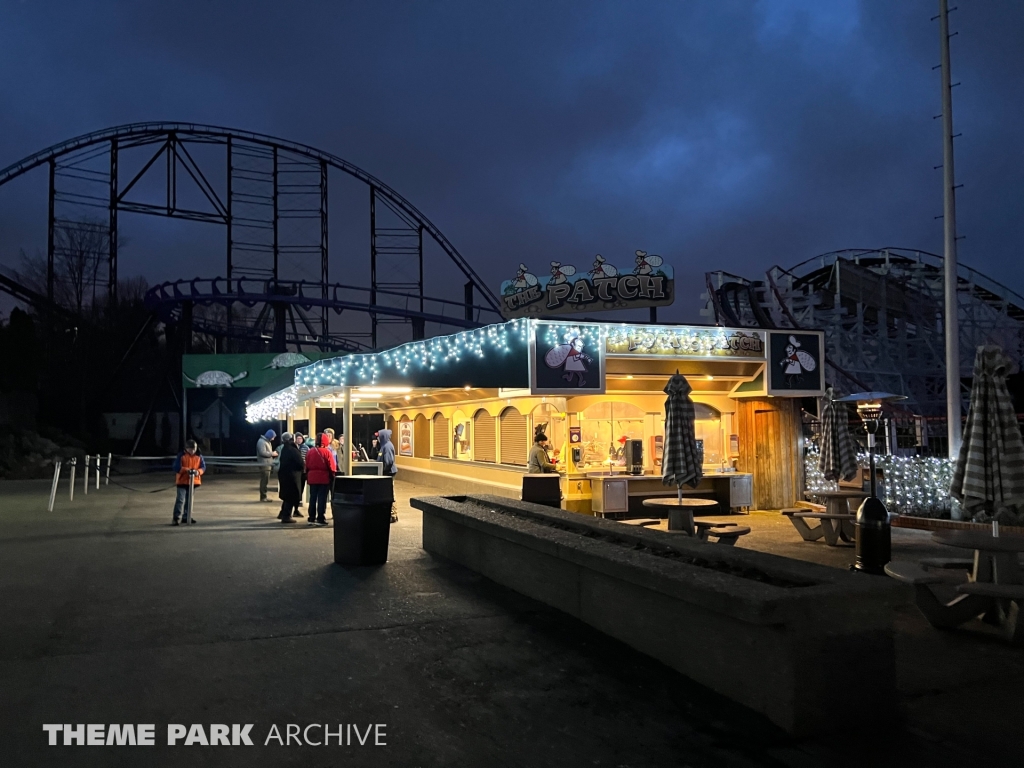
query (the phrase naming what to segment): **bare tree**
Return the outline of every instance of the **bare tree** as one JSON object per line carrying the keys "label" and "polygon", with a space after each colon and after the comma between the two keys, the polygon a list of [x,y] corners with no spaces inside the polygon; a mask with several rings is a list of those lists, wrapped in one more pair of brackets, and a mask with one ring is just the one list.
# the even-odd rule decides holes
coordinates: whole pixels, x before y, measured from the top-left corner
{"label": "bare tree", "polygon": [[[106,223],[96,220],[83,219],[76,221],[62,221],[54,227],[54,302],[81,315],[87,309],[97,309],[97,299],[106,295],[105,265],[109,256],[109,231]],[[21,269],[17,272],[20,279],[35,290],[45,295],[48,287],[48,273],[46,257],[38,252],[31,257],[21,250]],[[129,290],[137,292],[138,286],[131,286],[131,280],[145,281],[141,278],[133,278],[128,281],[120,281],[119,285],[129,286]],[[127,242],[120,238],[119,249]]]}
{"label": "bare tree", "polygon": [[124,279],[118,281],[118,299],[120,304],[142,304],[149,287],[148,282],[144,276],[137,276]]}
{"label": "bare tree", "polygon": [[101,263],[106,260],[109,253],[109,237],[107,225],[96,221],[82,220],[64,223],[54,230],[54,253],[55,292],[59,282],[71,307],[80,315],[88,297],[90,306],[95,306],[96,301],[97,281]]}

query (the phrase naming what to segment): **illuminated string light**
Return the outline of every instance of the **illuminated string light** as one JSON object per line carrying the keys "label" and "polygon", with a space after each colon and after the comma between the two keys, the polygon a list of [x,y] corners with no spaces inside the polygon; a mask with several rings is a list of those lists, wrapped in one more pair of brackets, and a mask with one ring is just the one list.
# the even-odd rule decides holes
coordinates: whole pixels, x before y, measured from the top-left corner
{"label": "illuminated string light", "polygon": [[512,342],[517,341],[524,347],[529,333],[530,319],[521,318],[502,324],[497,324],[430,339],[410,342],[382,352],[349,355],[322,360],[297,369],[295,375],[295,385],[302,387],[362,386],[376,384],[385,372],[395,373],[405,378],[418,371],[433,370],[469,358],[485,359],[490,354],[506,354],[512,350]]}
{"label": "illuminated string light", "polygon": [[297,400],[296,386],[292,386],[270,395],[246,406],[246,420],[250,423],[277,419],[283,413],[287,413],[295,407]]}
{"label": "illuminated string light", "polygon": [[[880,471],[880,485],[888,511],[903,515],[930,517],[948,516],[951,507],[950,488],[953,471],[953,463],[949,458],[912,456],[875,455],[876,466]],[[826,480],[818,468],[819,450],[816,446],[807,450],[805,461],[805,484],[808,492],[837,490],[838,484]],[[869,465],[868,453],[858,453],[858,466],[865,470]]]}

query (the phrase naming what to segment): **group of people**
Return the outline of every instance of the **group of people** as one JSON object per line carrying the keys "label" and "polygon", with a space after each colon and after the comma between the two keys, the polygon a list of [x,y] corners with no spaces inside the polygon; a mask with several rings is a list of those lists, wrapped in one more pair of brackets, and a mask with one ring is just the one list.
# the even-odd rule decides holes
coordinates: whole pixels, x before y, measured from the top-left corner
{"label": "group of people", "polygon": [[[279,497],[282,503],[278,518],[283,524],[293,523],[304,515],[301,510],[305,486],[309,486],[308,524],[312,526],[327,526],[326,509],[334,478],[339,472],[341,443],[336,437],[333,429],[327,428],[315,438],[296,433],[282,433],[280,451],[272,446],[278,434],[271,429],[258,439],[256,449],[260,478],[260,502],[270,502],[268,488],[275,461],[278,465]],[[176,494],[172,525],[179,525],[186,520],[190,523],[197,522],[191,516],[191,495],[206,470],[206,465],[195,440],[188,440],[174,463]],[[375,433],[369,459],[382,461],[385,475],[396,475],[395,452],[390,430],[382,429]],[[397,515],[393,510],[392,523],[397,521]]]}
{"label": "group of people", "polygon": [[[258,440],[256,453],[260,463],[260,501],[268,502],[267,490],[274,459],[279,458],[278,474],[279,494],[282,503],[278,518],[284,524],[294,523],[296,518],[302,518],[301,506],[305,487],[309,488],[308,525],[326,526],[326,508],[334,477],[338,474],[340,465],[339,452],[342,446],[333,429],[327,428],[315,439],[285,432],[281,437],[281,454],[272,448],[276,435],[275,430],[269,430]],[[394,445],[391,441],[391,430],[383,429],[374,434],[374,458],[382,461],[384,474],[393,476],[396,472]],[[392,522],[397,521],[397,515],[392,513]]]}

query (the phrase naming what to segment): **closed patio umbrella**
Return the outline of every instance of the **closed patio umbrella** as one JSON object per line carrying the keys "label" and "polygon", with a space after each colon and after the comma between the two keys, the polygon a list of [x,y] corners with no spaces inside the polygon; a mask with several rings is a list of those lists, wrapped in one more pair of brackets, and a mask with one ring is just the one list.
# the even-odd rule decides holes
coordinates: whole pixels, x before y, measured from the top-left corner
{"label": "closed patio umbrella", "polygon": [[1005,508],[1024,504],[1024,445],[1005,379],[1016,367],[1012,360],[997,346],[980,346],[976,355],[968,416],[949,491],[971,513],[982,511],[993,514]]}
{"label": "closed patio umbrella", "polygon": [[701,457],[698,452],[695,434],[695,408],[689,394],[693,389],[684,376],[677,372],[669,381],[664,390],[668,396],[665,405],[665,442],[662,467],[663,473],[663,485],[676,485],[681,499],[681,487],[684,483],[696,488],[702,477]]}
{"label": "closed patio umbrella", "polygon": [[855,445],[849,430],[847,407],[844,403],[833,401],[834,393],[833,388],[828,388],[825,394],[821,420],[821,428],[819,468],[826,480],[833,481],[854,479],[858,470]]}

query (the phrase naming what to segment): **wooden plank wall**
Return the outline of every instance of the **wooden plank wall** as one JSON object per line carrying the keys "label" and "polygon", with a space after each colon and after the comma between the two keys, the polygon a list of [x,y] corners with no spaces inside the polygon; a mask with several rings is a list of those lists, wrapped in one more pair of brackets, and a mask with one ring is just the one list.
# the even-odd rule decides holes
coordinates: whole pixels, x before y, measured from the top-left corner
{"label": "wooden plank wall", "polygon": [[803,436],[800,418],[799,400],[783,398],[750,398],[737,400],[737,429],[739,437],[739,450],[738,471],[754,473],[754,502],[757,509],[779,509],[792,506],[794,502],[803,498],[804,484],[803,459]]}

